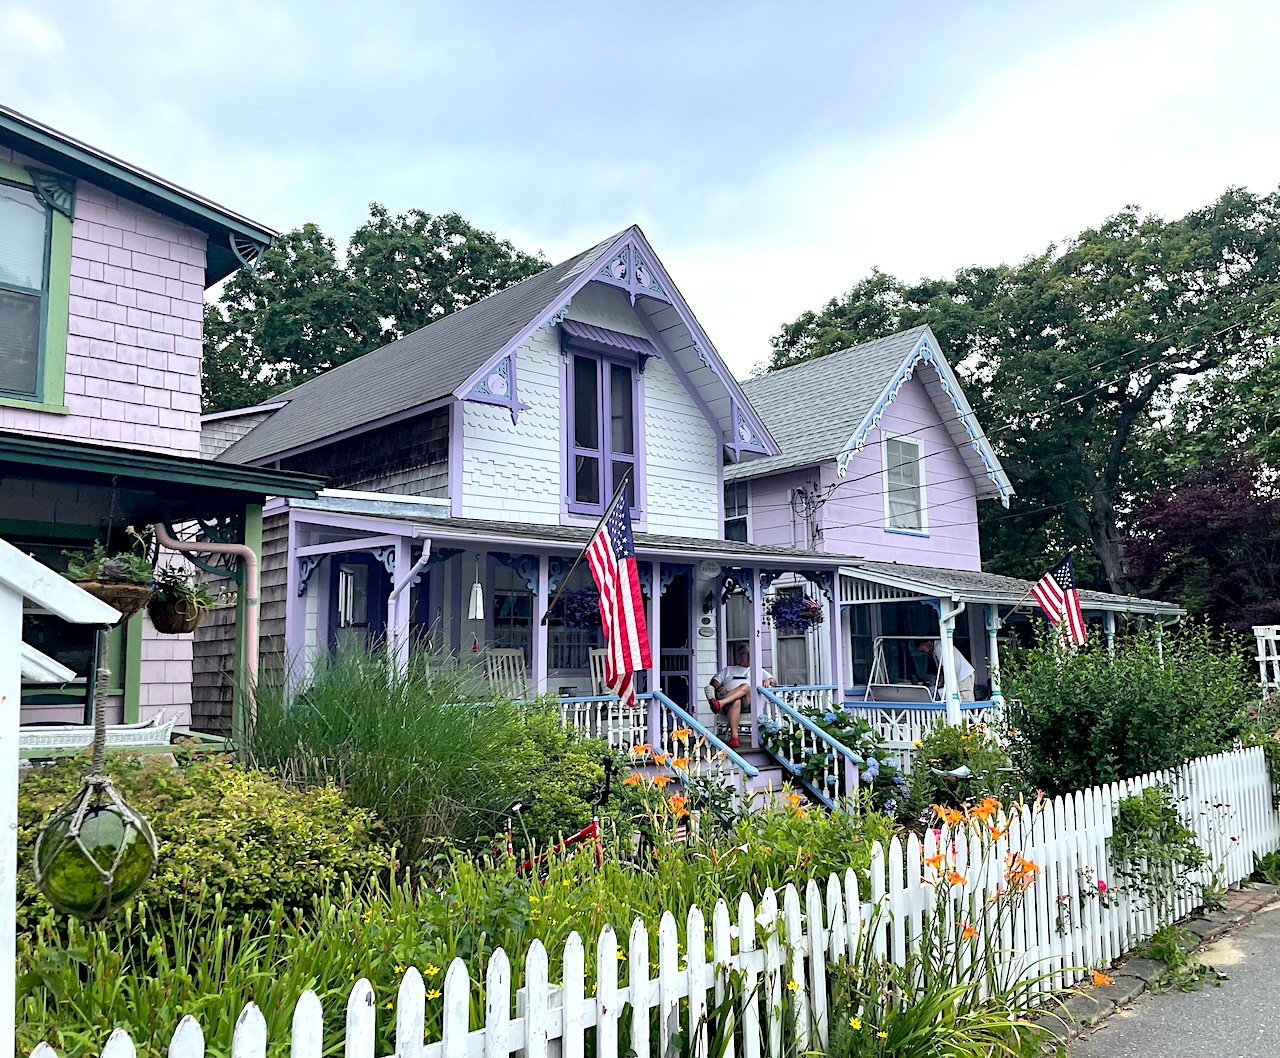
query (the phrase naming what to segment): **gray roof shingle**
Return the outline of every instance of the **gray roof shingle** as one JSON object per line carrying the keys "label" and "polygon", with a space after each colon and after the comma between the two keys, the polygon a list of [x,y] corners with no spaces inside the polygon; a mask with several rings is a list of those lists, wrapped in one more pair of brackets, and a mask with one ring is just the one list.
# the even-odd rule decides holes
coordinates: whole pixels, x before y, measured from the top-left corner
{"label": "gray roof shingle", "polygon": [[927,328],[921,326],[745,381],[742,388],[782,450],[780,455],[753,460],[726,469],[726,480],[759,476],[811,465],[837,456],[898,371]]}
{"label": "gray roof shingle", "polygon": [[394,342],[356,358],[273,398],[288,403],[217,457],[221,462],[252,463],[420,406],[451,393],[548,308],[593,260],[623,235],[624,231],[565,261],[474,304],[450,314]]}

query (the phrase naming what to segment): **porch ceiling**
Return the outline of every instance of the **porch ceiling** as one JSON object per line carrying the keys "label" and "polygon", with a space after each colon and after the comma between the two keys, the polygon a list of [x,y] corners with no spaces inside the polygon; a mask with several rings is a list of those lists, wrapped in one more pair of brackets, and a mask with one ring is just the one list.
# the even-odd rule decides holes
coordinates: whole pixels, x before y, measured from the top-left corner
{"label": "porch ceiling", "polygon": [[[461,544],[505,550],[522,549],[538,552],[571,552],[584,548],[591,535],[591,529],[567,526],[538,526],[469,518],[435,517],[421,507],[392,514],[384,503],[375,512],[358,517],[362,528],[368,530],[430,537],[434,542],[455,541]],[[776,570],[837,569],[862,560],[852,556],[726,541],[636,532],[634,538],[637,554],[644,558],[712,559],[726,566],[765,566]],[[322,496],[321,501],[291,500],[289,509],[316,525],[356,525],[352,517],[358,513],[348,504],[340,514],[325,503]]]}
{"label": "porch ceiling", "polygon": [[[898,590],[922,598],[952,598],[967,602],[1006,605],[1027,601],[1032,582],[980,571],[955,570],[887,562],[858,560],[841,569],[842,576]],[[1185,608],[1161,601],[1081,589],[1081,602],[1083,610],[1177,617],[1185,615]]]}

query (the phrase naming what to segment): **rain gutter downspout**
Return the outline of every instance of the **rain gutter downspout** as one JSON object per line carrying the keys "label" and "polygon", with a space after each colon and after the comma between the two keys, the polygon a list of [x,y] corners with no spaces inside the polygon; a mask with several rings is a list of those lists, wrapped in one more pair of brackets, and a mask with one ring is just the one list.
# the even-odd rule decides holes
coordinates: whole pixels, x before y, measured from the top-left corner
{"label": "rain gutter downspout", "polygon": [[248,544],[207,541],[188,542],[175,538],[164,524],[157,522],[152,527],[157,543],[172,551],[187,554],[207,553],[233,555],[241,559],[243,566],[243,582],[240,589],[244,592],[245,614],[243,634],[245,687],[240,689],[244,697],[243,730],[251,730],[256,720],[256,700],[254,695],[259,669],[260,566],[258,554]]}

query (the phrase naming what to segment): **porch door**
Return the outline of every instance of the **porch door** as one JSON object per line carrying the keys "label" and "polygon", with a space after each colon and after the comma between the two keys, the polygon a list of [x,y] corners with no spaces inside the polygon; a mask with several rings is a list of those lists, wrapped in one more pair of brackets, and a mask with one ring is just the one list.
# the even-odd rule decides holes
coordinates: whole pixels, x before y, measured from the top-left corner
{"label": "porch door", "polygon": [[333,651],[349,647],[366,648],[385,642],[387,612],[390,590],[390,578],[382,564],[370,554],[355,552],[334,556],[330,592],[329,649]]}
{"label": "porch door", "polygon": [[659,582],[674,573],[660,597],[660,664],[662,691],[678,705],[688,707],[691,701],[695,670],[694,649],[693,586],[693,572],[691,567],[663,565],[663,576],[659,576]]}

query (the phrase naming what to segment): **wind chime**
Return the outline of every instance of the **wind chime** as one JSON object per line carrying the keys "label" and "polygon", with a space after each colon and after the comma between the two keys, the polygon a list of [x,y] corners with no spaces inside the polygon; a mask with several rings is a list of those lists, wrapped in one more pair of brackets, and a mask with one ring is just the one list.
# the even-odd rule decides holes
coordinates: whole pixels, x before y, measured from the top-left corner
{"label": "wind chime", "polygon": [[[477,555],[475,561],[475,572],[469,600],[468,619],[473,622],[484,620],[484,607],[483,586],[480,579],[479,556]],[[473,628],[472,653],[479,653],[478,635]]]}
{"label": "wind chime", "polygon": [[105,767],[106,724],[105,701],[111,672],[105,662],[107,629],[98,629],[95,656],[100,659],[91,693],[94,721],[91,768],[77,793],[45,821],[38,834],[34,852],[34,872],[39,889],[56,909],[88,921],[108,916],[134,896],[150,876],[157,862],[157,841],[147,819],[126,803],[107,775]]}

